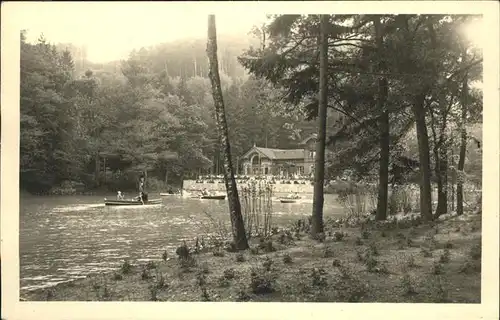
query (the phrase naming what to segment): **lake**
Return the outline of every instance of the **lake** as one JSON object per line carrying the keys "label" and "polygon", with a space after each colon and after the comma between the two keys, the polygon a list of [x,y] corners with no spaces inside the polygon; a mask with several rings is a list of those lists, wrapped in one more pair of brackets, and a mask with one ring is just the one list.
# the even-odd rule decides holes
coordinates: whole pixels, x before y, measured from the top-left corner
{"label": "lake", "polygon": [[[89,274],[114,269],[127,258],[131,263],[152,260],[160,260],[163,251],[167,250],[170,257],[175,256],[175,249],[184,239],[191,241],[196,237],[207,232],[210,225],[206,212],[217,220],[225,220],[230,227],[227,201],[190,199],[173,196],[163,197],[163,204],[154,206],[104,207],[102,196],[65,196],[43,197],[21,196],[20,207],[20,290],[28,290],[50,286],[75,279],[85,277]],[[302,203],[284,204],[273,200],[273,221],[279,224],[287,224],[299,218],[310,216],[312,208],[312,195],[307,195]],[[344,210],[336,201],[334,195],[326,194],[325,197],[324,216],[343,216]],[[152,193],[149,198],[157,198]]]}

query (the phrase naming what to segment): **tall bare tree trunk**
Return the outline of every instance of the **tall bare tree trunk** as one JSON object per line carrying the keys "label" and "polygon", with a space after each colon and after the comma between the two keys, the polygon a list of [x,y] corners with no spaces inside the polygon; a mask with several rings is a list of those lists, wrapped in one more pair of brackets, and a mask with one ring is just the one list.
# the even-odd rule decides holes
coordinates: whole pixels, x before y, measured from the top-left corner
{"label": "tall bare tree trunk", "polygon": [[227,193],[232,227],[233,239],[237,249],[244,250],[249,248],[242,216],[241,211],[241,206],[233,170],[226,118],[218,68],[217,53],[217,43],[215,19],[215,15],[209,15],[208,20],[208,32],[207,51],[209,62],[209,77],[211,82],[213,99],[215,108],[217,126],[219,135],[220,148],[223,152],[224,177]]}
{"label": "tall bare tree trunk", "polygon": [[429,140],[426,122],[426,113],[424,105],[425,95],[426,94],[422,93],[415,97],[415,100],[413,106],[413,110],[416,122],[417,137],[419,154],[420,170],[420,207],[421,215],[424,220],[429,221],[433,219],[432,210],[431,183],[431,178]]}
{"label": "tall bare tree trunk", "polygon": [[320,22],[319,48],[320,56],[319,94],[318,126],[318,130],[316,146],[315,171],[313,205],[311,236],[316,239],[318,234],[323,232],[324,227],[323,222],[324,188],[325,143],[326,141],[326,129],[327,107],[327,89],[328,47],[328,25],[329,15],[320,15]]}
{"label": "tall bare tree trunk", "polygon": [[95,155],[95,178],[94,176],[96,186],[99,187],[100,185],[100,181],[99,177],[100,173],[100,155],[98,151],[97,151]]}
{"label": "tall bare tree trunk", "polygon": [[[386,220],[387,216],[388,200],[389,167],[389,147],[390,142],[389,121],[389,112],[386,103],[388,86],[386,77],[379,77],[378,82],[377,107],[380,112],[381,112],[379,124],[380,131],[379,142],[380,149],[379,172],[379,182],[376,217],[376,220]],[[375,32],[376,44],[378,52],[376,57],[379,59],[378,68],[378,72],[382,72],[384,68],[383,60],[383,35],[380,20],[378,16],[373,19]]]}
{"label": "tall bare tree trunk", "polygon": [[466,73],[462,82],[462,87],[460,103],[461,105],[461,119],[459,123],[460,127],[460,133],[461,139],[459,153],[459,160],[457,168],[457,175],[458,175],[456,191],[457,193],[457,215],[463,215],[463,199],[464,169],[466,150],[467,137],[466,124],[467,113],[468,81],[468,77]]}

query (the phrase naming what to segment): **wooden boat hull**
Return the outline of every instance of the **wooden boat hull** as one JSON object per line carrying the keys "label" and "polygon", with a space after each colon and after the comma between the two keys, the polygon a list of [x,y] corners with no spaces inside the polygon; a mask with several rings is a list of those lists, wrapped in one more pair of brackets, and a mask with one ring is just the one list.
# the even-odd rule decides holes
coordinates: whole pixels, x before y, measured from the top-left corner
{"label": "wooden boat hull", "polygon": [[158,195],[163,196],[177,196],[181,194],[176,193],[161,193]]}
{"label": "wooden boat hull", "polygon": [[201,196],[200,199],[213,200],[224,200],[226,197],[226,195],[215,195],[213,196]]}
{"label": "wooden boat hull", "polygon": [[108,206],[121,206],[140,205],[153,205],[162,203],[162,199],[153,199],[149,200],[143,204],[141,201],[131,200],[109,200],[105,199],[105,205]]}
{"label": "wooden boat hull", "polygon": [[301,199],[280,199],[280,202],[283,203],[295,203],[299,200]]}

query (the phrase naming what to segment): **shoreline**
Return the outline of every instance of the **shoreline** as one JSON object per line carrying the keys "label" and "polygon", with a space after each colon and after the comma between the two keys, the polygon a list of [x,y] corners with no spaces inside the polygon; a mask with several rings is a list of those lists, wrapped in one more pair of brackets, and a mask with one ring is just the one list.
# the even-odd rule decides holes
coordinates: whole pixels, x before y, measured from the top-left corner
{"label": "shoreline", "polygon": [[325,227],[325,238],[323,242],[311,241],[307,234],[307,219],[291,228],[280,228],[279,232],[266,239],[252,238],[249,242],[251,249],[243,252],[228,252],[221,246],[201,248],[200,253],[191,253],[182,260],[175,255],[153,262],[139,263],[129,267],[123,265],[114,271],[105,271],[45,288],[19,291],[22,301],[282,301],[297,301],[424,302],[443,302],[480,303],[480,252],[477,260],[477,245],[481,240],[481,215],[468,214],[428,224],[422,224],[413,219],[403,222],[388,222],[381,225],[374,223],[365,227],[351,225],[345,220],[340,223],[329,221]]}

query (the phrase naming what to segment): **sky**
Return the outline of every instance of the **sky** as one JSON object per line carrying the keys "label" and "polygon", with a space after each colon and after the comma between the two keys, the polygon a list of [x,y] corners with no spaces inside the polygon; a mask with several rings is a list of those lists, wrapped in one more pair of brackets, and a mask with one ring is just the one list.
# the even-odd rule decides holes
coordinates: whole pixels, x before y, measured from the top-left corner
{"label": "sky", "polygon": [[[104,62],[125,59],[131,50],[160,43],[168,42],[184,38],[206,38],[207,28],[207,14],[216,13],[217,34],[238,35],[245,37],[254,25],[261,25],[266,19],[266,13],[262,6],[233,2],[230,6],[214,5],[214,3],[192,2],[122,2],[118,3],[106,2],[31,2],[18,12],[17,18],[23,28],[28,30],[28,41],[36,41],[42,32],[50,43],[72,43],[76,45],[85,45],[87,49],[87,58],[94,62]],[[477,23],[464,30],[464,34],[475,42],[482,45],[484,40],[484,33],[481,23]]]}
{"label": "sky", "polygon": [[[95,62],[104,62],[126,58],[132,49],[185,38],[206,38],[207,32],[207,16],[209,12],[203,7],[195,7],[184,4],[158,3],[123,3],[116,5],[111,2],[93,3],[77,3],[65,4],[61,2],[53,3],[38,3],[34,2],[20,14],[23,27],[28,30],[28,41],[36,41],[42,32],[47,40],[52,43],[72,43],[76,45],[87,45],[88,60]],[[250,10],[243,11],[226,11],[216,13],[217,34],[240,35],[245,37],[254,25],[261,25],[266,19],[265,13],[260,10]]]}

